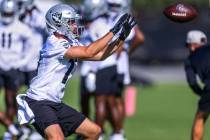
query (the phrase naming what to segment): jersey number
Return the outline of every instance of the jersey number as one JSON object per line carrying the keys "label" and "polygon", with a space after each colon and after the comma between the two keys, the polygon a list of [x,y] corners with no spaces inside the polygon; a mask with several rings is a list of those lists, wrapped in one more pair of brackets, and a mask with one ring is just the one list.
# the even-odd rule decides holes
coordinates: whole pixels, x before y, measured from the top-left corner
{"label": "jersey number", "polygon": [[11,33],[5,34],[7,33],[2,33],[1,38],[2,38],[1,41],[1,45],[3,48],[8,47],[6,48],[11,48],[12,42],[12,34]]}
{"label": "jersey number", "polygon": [[75,66],[75,63],[73,59],[70,59],[69,61],[70,65],[69,69],[68,69],[63,78],[62,83],[65,84],[66,84],[67,81],[70,74]]}

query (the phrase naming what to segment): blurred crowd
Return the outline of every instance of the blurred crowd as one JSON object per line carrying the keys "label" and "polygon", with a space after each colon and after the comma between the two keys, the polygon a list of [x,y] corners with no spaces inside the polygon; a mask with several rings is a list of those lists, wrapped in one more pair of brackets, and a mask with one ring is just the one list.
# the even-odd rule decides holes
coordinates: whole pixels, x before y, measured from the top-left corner
{"label": "blurred crowd", "polygon": [[[0,48],[0,88],[4,90],[6,109],[0,113],[0,120],[6,129],[3,138],[4,140],[8,140],[16,138],[21,140],[28,139],[43,139],[32,127],[27,125],[21,126],[17,125],[15,118],[17,114],[17,108],[16,97],[21,87],[24,86],[29,87],[30,82],[37,73],[37,69],[39,57],[39,53],[46,39],[48,34],[45,28],[45,16],[42,10],[34,2],[34,0],[1,0],[0,7]],[[136,89],[132,84],[129,71],[129,57],[135,50],[138,46],[144,43],[144,35],[138,26],[135,26],[122,48],[116,53],[105,60],[99,62],[85,61],[81,63],[80,102],[82,113],[86,116],[90,116],[90,98],[94,98],[95,104],[95,111],[93,120],[103,129],[106,121],[110,122],[113,131],[110,135],[110,140],[125,140],[125,135],[123,127],[125,116],[124,90],[129,99],[129,93],[135,95]],[[85,46],[105,35],[119,18],[122,14],[127,13],[132,14],[131,7],[131,1],[127,0],[85,0],[79,5],[72,5],[83,18],[80,25],[86,30],[77,31],[82,35],[78,38]],[[106,130],[104,128],[99,139],[104,139]],[[128,108],[133,108],[132,105],[128,105]],[[131,96],[130,98],[134,99],[136,98]],[[79,135],[76,139],[80,139]]]}

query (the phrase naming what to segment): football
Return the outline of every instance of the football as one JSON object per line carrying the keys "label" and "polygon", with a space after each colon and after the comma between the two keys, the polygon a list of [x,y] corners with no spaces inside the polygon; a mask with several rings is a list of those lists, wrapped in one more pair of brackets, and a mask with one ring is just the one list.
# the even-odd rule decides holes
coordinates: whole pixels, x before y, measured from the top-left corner
{"label": "football", "polygon": [[188,22],[192,20],[197,17],[198,13],[196,9],[192,6],[189,4],[183,3],[179,3],[177,4],[176,4],[166,7],[163,12],[166,17],[175,22],[181,22],[179,23]]}

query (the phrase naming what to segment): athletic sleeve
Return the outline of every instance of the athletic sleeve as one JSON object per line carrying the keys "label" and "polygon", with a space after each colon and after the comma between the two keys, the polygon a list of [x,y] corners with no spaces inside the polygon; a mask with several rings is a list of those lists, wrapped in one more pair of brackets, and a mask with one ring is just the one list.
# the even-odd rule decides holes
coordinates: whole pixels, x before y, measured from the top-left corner
{"label": "athletic sleeve", "polygon": [[185,66],[186,78],[188,83],[190,87],[194,92],[196,94],[200,96],[203,92],[203,91],[198,83],[197,84],[196,74],[191,64],[189,59],[185,61]]}

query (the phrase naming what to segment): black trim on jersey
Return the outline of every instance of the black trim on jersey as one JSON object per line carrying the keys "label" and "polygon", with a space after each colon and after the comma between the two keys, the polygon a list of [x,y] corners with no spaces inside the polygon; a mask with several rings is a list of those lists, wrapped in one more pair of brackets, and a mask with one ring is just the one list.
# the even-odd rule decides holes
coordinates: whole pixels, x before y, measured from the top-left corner
{"label": "black trim on jersey", "polygon": [[8,48],[11,48],[12,42],[12,34],[10,33],[9,32],[8,37],[9,37],[8,42],[9,40],[8,44]]}
{"label": "black trim on jersey", "polygon": [[1,44],[3,48],[6,47],[6,38],[8,37],[8,45],[7,43],[8,46],[7,47],[10,49],[12,45],[12,33],[9,33],[7,34],[3,32],[1,36],[2,36],[2,38],[1,42],[2,40]]}
{"label": "black trim on jersey", "polygon": [[73,59],[71,59],[69,60],[70,66],[66,73],[65,74],[63,79],[62,82],[64,85],[66,83],[70,74],[75,66],[75,63]]}
{"label": "black trim on jersey", "polygon": [[4,49],[5,45],[5,33],[2,33],[2,46]]}

